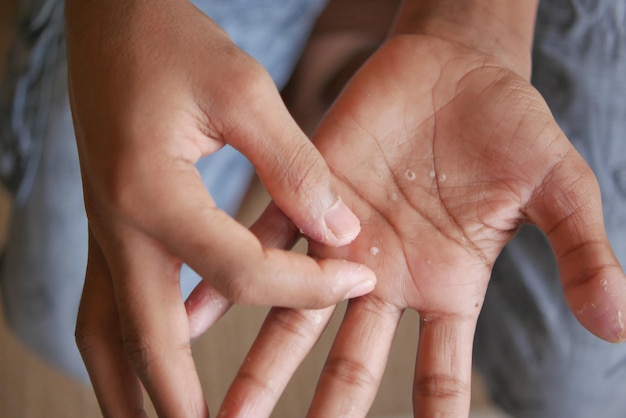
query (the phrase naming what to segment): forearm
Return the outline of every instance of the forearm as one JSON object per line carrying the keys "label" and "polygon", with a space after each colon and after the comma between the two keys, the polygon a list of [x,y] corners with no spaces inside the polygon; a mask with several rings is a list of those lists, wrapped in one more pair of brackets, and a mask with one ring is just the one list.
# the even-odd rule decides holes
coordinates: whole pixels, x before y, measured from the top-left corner
{"label": "forearm", "polygon": [[530,78],[531,54],[536,11],[539,0],[405,0],[401,6],[391,32],[391,36],[412,33],[438,37],[485,53],[494,57],[525,78]]}

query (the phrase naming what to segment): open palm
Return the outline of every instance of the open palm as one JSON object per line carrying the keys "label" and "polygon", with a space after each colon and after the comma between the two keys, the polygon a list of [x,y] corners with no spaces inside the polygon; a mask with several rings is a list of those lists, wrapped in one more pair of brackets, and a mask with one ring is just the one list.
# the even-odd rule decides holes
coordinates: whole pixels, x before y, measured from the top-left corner
{"label": "open palm", "polygon": [[[350,246],[333,248],[311,243],[310,252],[316,256],[348,259],[366,264],[378,274],[378,285],[372,293],[351,302],[326,364],[310,412],[311,416],[365,416],[379,385],[396,325],[406,307],[419,311],[422,320],[414,393],[415,416],[464,416],[469,410],[472,341],[494,260],[522,223],[535,223],[547,234],[558,260],[564,289],[571,308],[585,326],[604,339],[621,340],[624,336],[620,309],[626,306],[623,272],[610,247],[604,231],[599,190],[593,174],[558,127],[540,95],[524,79],[486,55],[433,38],[409,36],[390,39],[356,75],[326,117],[315,136],[315,143],[336,175],[342,197],[362,220],[362,232]],[[271,410],[273,402],[260,400],[262,394],[276,393],[277,381],[286,382],[298,362],[322,331],[331,311],[288,311],[276,308],[270,315],[252,351],[254,362],[244,365],[225,402],[225,410],[242,411],[253,404]],[[272,376],[273,388],[251,387],[245,383],[251,378],[260,383]],[[270,360],[280,358],[284,367],[269,367]]]}

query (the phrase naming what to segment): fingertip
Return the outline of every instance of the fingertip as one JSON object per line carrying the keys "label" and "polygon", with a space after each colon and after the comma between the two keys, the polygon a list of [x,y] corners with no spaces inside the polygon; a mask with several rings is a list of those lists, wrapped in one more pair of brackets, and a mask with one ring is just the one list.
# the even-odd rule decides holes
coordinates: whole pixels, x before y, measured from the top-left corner
{"label": "fingertip", "polygon": [[573,301],[572,306],[576,306],[574,313],[581,324],[596,336],[609,342],[617,343],[626,342],[626,278],[620,268],[619,274],[607,274],[590,283],[589,287],[583,286],[567,298]]}
{"label": "fingertip", "polygon": [[375,289],[376,284],[376,280],[375,276],[366,275],[362,275],[358,277],[358,282],[347,292],[345,298],[348,299],[359,297],[367,294],[371,292]]}
{"label": "fingertip", "polygon": [[202,280],[189,296],[185,302],[185,306],[187,313],[189,324],[190,337],[192,340],[198,337],[208,329],[220,318],[227,312],[231,305],[229,301],[206,282]]}
{"label": "fingertip", "polygon": [[340,280],[341,286],[347,289],[344,294],[344,299],[348,299],[362,296],[371,292],[375,288],[377,281],[375,273],[365,265],[343,260],[328,259],[319,261],[322,268],[330,271],[331,276],[337,277]]}
{"label": "fingertip", "polygon": [[282,307],[312,309],[324,308],[338,303],[346,299],[361,296],[372,291],[376,284],[376,277],[373,271],[363,265],[345,260],[333,259],[314,259],[305,255],[270,249],[266,252],[269,256],[268,269],[262,275],[272,278],[264,282],[262,287],[258,287],[258,281],[251,285],[249,281],[245,282],[245,294],[240,296],[237,302],[256,304],[269,304]]}
{"label": "fingertip", "polygon": [[596,304],[591,303],[583,306],[581,313],[576,315],[581,324],[596,336],[608,342],[617,343],[621,343],[626,341],[626,334],[624,324],[625,317],[622,309],[614,308],[603,309],[599,312]]}

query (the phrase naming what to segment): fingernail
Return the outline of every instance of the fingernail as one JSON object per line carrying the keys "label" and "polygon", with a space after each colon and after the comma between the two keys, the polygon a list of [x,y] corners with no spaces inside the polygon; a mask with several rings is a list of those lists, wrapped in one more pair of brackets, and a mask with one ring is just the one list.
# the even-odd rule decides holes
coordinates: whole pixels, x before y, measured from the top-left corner
{"label": "fingernail", "polygon": [[333,235],[336,239],[336,245],[339,246],[348,244],[356,238],[360,231],[360,221],[345,204],[340,198],[326,213],[324,219],[327,228]]}

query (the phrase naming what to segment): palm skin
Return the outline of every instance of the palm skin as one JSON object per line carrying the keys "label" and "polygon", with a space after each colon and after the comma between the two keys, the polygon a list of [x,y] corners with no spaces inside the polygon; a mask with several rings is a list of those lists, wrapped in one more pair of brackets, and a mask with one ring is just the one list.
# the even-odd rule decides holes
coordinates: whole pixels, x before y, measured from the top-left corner
{"label": "palm skin", "polygon": [[[380,381],[395,328],[405,308],[420,312],[421,324],[414,390],[415,416],[466,416],[469,410],[472,341],[476,324],[494,261],[522,223],[535,223],[547,234],[557,257],[568,304],[584,325],[603,339],[618,341],[624,338],[620,309],[626,306],[623,272],[611,249],[604,231],[599,190],[593,174],[558,127],[539,93],[523,78],[486,54],[434,38],[412,35],[389,39],[355,76],[325,118],[315,136],[315,143],[336,176],[342,197],[362,221],[362,233],[348,246],[333,248],[311,242],[309,249],[314,256],[343,258],[365,264],[375,271],[379,281],[373,293],[352,300],[323,371],[309,416],[366,416]],[[275,309],[269,316],[250,354],[253,361],[243,366],[226,399],[223,410],[232,413],[246,411],[252,405],[269,413],[274,404],[260,398],[276,390],[277,380],[286,383],[294,368],[323,330],[325,321],[313,321],[310,312]],[[272,375],[273,388],[248,387],[246,381],[267,382]],[[269,367],[272,359],[281,359],[283,366]],[[280,355],[281,345],[292,347]],[[329,319],[330,310],[321,313]]]}

